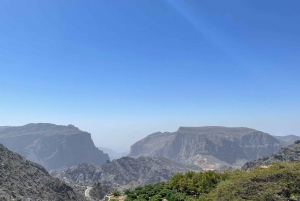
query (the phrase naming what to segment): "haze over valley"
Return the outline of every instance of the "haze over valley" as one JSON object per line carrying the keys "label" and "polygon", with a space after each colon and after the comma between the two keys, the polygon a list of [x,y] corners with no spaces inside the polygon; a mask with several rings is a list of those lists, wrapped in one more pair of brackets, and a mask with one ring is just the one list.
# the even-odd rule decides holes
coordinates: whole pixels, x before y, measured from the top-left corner
{"label": "haze over valley", "polygon": [[300,36],[300,1],[218,0],[203,1],[191,0],[97,0],[93,1],[71,0],[30,0],[22,1],[0,0],[0,201],[217,201],[253,200],[284,201],[300,201]]}

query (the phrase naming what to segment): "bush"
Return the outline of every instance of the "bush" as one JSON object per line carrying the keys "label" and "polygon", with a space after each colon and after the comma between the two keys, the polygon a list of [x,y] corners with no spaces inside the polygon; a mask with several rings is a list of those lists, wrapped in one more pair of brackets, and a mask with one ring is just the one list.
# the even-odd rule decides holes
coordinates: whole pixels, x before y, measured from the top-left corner
{"label": "bush", "polygon": [[219,184],[216,188],[206,195],[201,196],[203,200],[218,200],[222,198],[223,201],[230,200],[288,200],[291,198],[297,198],[300,193],[300,162],[287,162],[283,163],[276,163],[272,164],[269,168],[255,168],[249,172],[241,171],[235,171],[231,173],[228,180]]}
{"label": "bush", "polygon": [[114,191],[113,194],[115,196],[121,196],[121,192],[119,191]]}
{"label": "bush", "polygon": [[204,193],[208,193],[217,186],[217,184],[223,181],[227,180],[229,175],[226,173],[219,173],[211,171],[201,172],[197,173],[190,171],[189,170],[186,174],[178,173],[174,175],[173,176],[169,182],[170,187],[174,188],[178,191],[181,192],[185,192],[190,195],[194,196],[198,196]]}
{"label": "bush", "polygon": [[229,172],[221,173],[210,171],[197,173],[193,172],[188,172],[185,174],[179,173],[174,175],[169,182],[164,182],[137,188],[134,190],[128,192],[126,201],[136,200],[151,201],[160,201],[165,198],[169,201],[192,201],[199,200],[205,201],[220,200],[224,201],[245,200],[274,200],[285,201],[291,198],[297,199],[300,198],[300,162],[286,162],[284,163],[275,163],[267,168],[255,168],[249,172],[238,170]]}

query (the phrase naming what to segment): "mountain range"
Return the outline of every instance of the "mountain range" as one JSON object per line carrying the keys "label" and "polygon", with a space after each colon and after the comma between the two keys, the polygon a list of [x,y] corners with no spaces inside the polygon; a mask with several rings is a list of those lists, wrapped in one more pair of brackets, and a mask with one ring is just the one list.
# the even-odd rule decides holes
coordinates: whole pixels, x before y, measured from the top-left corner
{"label": "mountain range", "polygon": [[[238,168],[243,165],[242,169],[248,170],[258,166],[267,166],[275,161],[298,161],[300,152],[300,140],[292,144],[290,143],[300,137],[296,136],[273,136],[253,129],[245,128],[211,127],[181,127],[175,132],[155,133],[148,136],[132,145],[129,156],[110,161],[107,154],[95,147],[90,134],[80,130],[73,125],[65,126],[40,123],[16,127],[0,127],[0,140],[7,148],[0,144],[0,200],[64,200],[84,200],[85,185],[92,185],[90,191],[92,197],[102,197],[113,189],[122,190],[169,180],[172,175],[178,172],[185,172],[189,170],[200,171],[209,169],[222,170],[229,167]],[[105,148],[100,148],[113,155],[113,151]],[[84,185],[77,188],[74,184]]]}
{"label": "mountain range", "polygon": [[108,162],[104,164],[100,167],[94,164],[89,163],[85,163],[72,167],[66,169],[58,170],[51,171],[50,174],[55,177],[59,178],[70,184],[88,184],[92,182],[100,182],[111,186],[118,189],[125,189],[132,188],[138,186],[142,186],[148,184],[152,184],[168,180],[174,174],[180,172],[185,172],[189,170],[202,171],[202,169],[197,166],[180,164],[168,159],[162,158],[140,157],[136,159],[129,157],[122,157],[122,158]]}

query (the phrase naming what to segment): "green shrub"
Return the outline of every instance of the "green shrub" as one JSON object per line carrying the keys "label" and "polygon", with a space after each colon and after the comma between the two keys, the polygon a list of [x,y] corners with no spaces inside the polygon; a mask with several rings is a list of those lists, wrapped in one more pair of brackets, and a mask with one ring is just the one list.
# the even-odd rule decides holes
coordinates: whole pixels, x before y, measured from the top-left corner
{"label": "green shrub", "polygon": [[114,191],[113,194],[115,196],[121,196],[121,192],[119,191]]}
{"label": "green shrub", "polygon": [[208,193],[213,189],[216,187],[219,182],[227,180],[229,175],[226,173],[219,173],[211,171],[201,172],[197,173],[190,171],[185,174],[180,173],[173,175],[173,176],[169,182],[169,185],[173,188],[180,192],[185,192],[190,195],[194,196],[198,196],[204,193]]}
{"label": "green shrub", "polygon": [[241,171],[235,171],[231,173],[228,180],[219,184],[216,188],[206,195],[201,196],[203,200],[217,200],[222,198],[223,201],[230,200],[287,200],[292,197],[296,198],[300,193],[300,162],[287,162],[283,163],[276,163],[272,164],[269,168],[255,168],[249,172]]}
{"label": "green shrub", "polygon": [[270,201],[272,200],[285,201],[291,198],[298,199],[300,198],[300,162],[286,162],[284,163],[274,163],[268,168],[256,168],[248,172],[239,170],[229,172],[221,173],[210,171],[202,172],[198,173],[194,172],[180,173],[173,175],[169,182],[164,182],[151,185],[147,185],[144,187],[138,187],[134,190],[125,192],[127,196],[126,201],[140,200],[147,201],[161,201],[166,198],[169,201],[196,201],[194,200],[207,201],[220,200],[224,201],[247,200],[253,200]]}

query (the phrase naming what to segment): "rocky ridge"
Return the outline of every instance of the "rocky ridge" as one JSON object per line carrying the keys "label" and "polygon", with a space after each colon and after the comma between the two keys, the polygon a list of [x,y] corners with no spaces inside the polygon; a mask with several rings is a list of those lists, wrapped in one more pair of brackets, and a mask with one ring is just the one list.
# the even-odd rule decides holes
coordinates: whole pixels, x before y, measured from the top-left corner
{"label": "rocky ridge", "polygon": [[250,161],[244,164],[242,168],[242,170],[249,170],[255,167],[266,167],[272,163],[274,162],[293,161],[299,161],[300,159],[300,139],[293,144],[286,147],[282,148],[278,151],[270,156],[267,157],[263,157],[253,161]]}
{"label": "rocky ridge", "polygon": [[285,136],[273,136],[276,138],[282,141],[286,142],[287,145],[293,144],[295,141],[300,140],[300,136],[292,135],[287,135]]}
{"label": "rocky ridge", "polygon": [[154,133],[137,142],[131,146],[131,151],[129,155],[131,157],[149,156],[150,157],[163,157],[182,163],[197,165],[204,169],[216,169],[222,166],[230,166],[235,168],[239,168],[247,161],[270,155],[285,145],[283,143],[271,135],[253,129],[245,128],[234,128],[210,126],[211,127],[180,127],[178,131],[174,132]]}
{"label": "rocky ridge", "polygon": [[122,158],[105,163],[102,167],[97,166],[93,164],[84,163],[67,169],[50,171],[51,175],[59,178],[71,184],[88,184],[97,181],[107,185],[109,185],[116,189],[123,189],[132,188],[137,186],[156,183],[169,180],[172,175],[178,172],[185,172],[189,170],[199,171],[203,170],[197,166],[180,164],[165,158],[160,158],[140,157],[136,159],[128,157],[122,157]]}
{"label": "rocky ridge", "polygon": [[66,167],[70,167],[85,162],[90,162],[101,165],[109,159],[108,155],[96,148],[91,138],[91,134],[82,131],[73,125],[65,126],[60,126],[52,124],[42,123],[36,124],[28,124],[24,126],[16,127],[1,127],[0,132],[0,142],[9,149],[21,155],[30,160],[43,166],[48,170],[58,169]]}
{"label": "rocky ridge", "polygon": [[51,177],[47,171],[41,166],[35,163],[31,162],[18,154],[12,152],[2,145],[0,143],[0,200],[3,201],[19,200],[34,201],[42,201],[46,200],[61,201],[74,200],[83,201],[84,199],[83,195],[75,191],[72,187],[68,185],[56,178]]}

